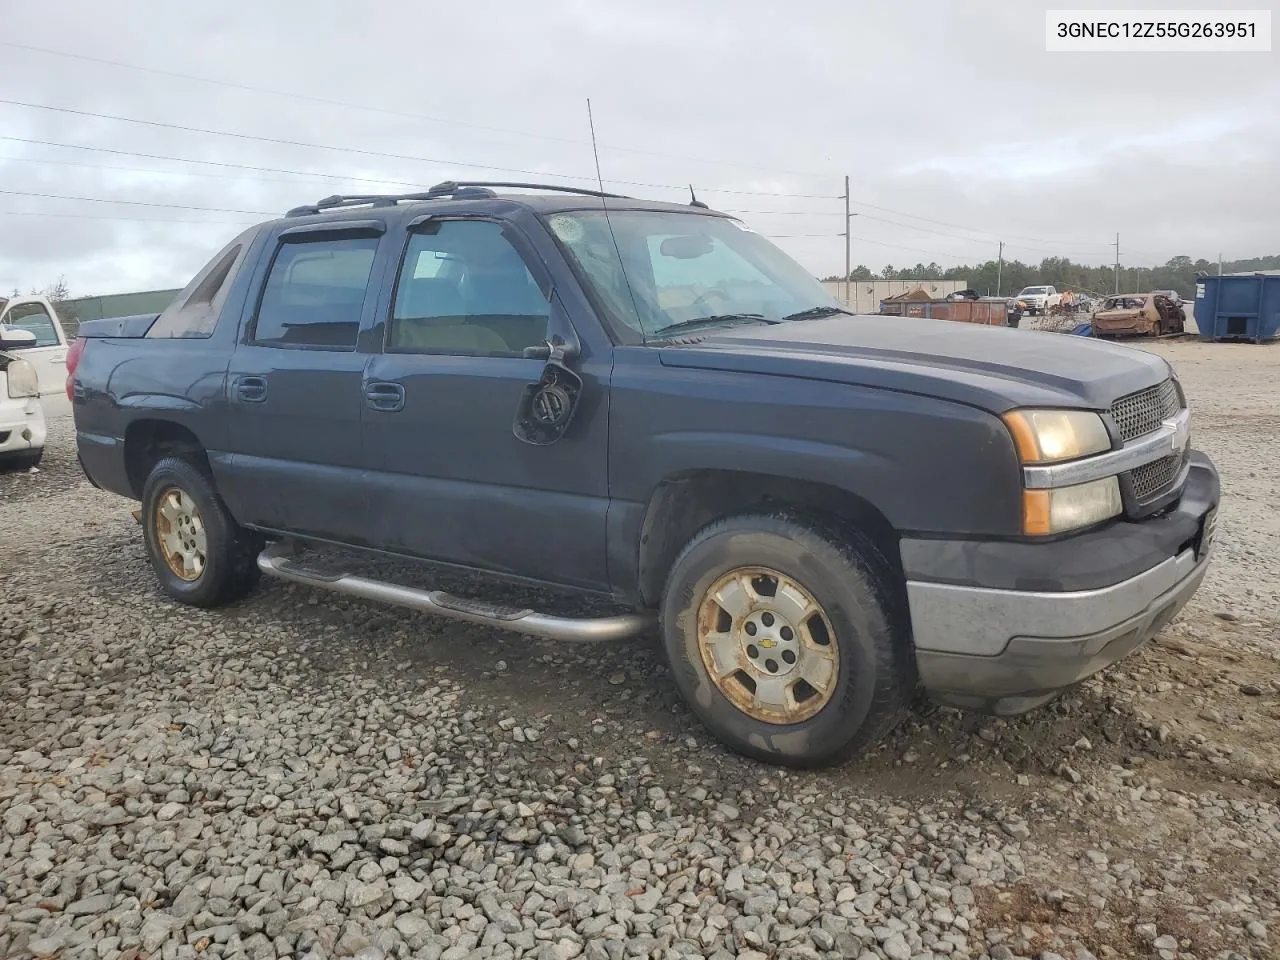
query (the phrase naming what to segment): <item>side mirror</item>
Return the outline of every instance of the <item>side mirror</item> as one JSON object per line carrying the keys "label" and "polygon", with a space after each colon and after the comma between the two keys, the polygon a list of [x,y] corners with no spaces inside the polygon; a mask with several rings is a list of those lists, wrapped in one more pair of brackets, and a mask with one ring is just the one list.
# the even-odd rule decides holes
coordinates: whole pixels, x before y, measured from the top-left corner
{"label": "side mirror", "polygon": [[0,349],[22,349],[34,347],[37,343],[38,339],[35,334],[24,329],[0,326]]}
{"label": "side mirror", "polygon": [[558,295],[553,289],[550,300],[550,338],[541,345],[526,347],[523,352],[524,358],[545,361],[540,377],[536,382],[528,384],[518,405],[513,424],[513,433],[520,441],[539,446],[551,445],[562,438],[572,423],[583,386],[583,379],[570,367],[580,354],[580,343]]}
{"label": "side mirror", "polygon": [[566,365],[576,353],[563,341],[557,337],[554,341],[547,341],[544,347],[546,362],[539,380],[527,386],[518,408],[513,426],[513,433],[519,440],[538,446],[550,445],[562,438],[572,422],[583,385],[581,377]]}

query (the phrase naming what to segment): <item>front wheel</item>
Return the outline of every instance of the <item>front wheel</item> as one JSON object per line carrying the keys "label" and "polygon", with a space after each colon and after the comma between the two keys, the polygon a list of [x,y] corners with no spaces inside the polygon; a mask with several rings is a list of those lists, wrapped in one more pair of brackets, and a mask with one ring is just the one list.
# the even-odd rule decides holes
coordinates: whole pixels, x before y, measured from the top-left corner
{"label": "front wheel", "polygon": [[260,574],[255,560],[263,544],[258,536],[238,526],[218,496],[208,475],[185,458],[169,457],[156,464],[144,485],[141,514],[147,551],[163,590],[174,599],[193,606],[213,607],[237,600],[250,593]]}
{"label": "front wheel", "polygon": [[670,572],[660,613],[665,647],[677,686],[696,714],[721,741],[738,752],[764,761],[799,767],[819,766],[844,760],[889,732],[904,714],[916,687],[916,674],[891,568],[868,539],[855,534],[835,535],[817,523],[781,516],[745,515],[716,522],[699,533],[684,549]]}

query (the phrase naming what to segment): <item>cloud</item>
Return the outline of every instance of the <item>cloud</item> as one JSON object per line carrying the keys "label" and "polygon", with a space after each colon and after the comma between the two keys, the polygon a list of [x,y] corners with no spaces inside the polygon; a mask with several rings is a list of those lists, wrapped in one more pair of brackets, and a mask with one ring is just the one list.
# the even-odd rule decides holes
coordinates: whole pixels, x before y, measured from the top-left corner
{"label": "cloud", "polygon": [[[243,134],[220,136],[0,104],[0,135],[96,149],[71,149],[0,139],[0,190],[135,202],[108,203],[0,193],[0,288],[37,286],[64,274],[77,295],[182,285],[244,223],[335,192],[425,186],[446,178],[534,178],[591,185],[595,176],[584,101],[592,98],[606,186],[636,195],[684,201],[691,181],[702,199],[740,215],[819,275],[844,265],[842,178],[852,178],[854,263],[966,262],[994,256],[1000,239],[1023,261],[1058,254],[1093,263],[1109,262],[1117,230],[1124,263],[1147,264],[1178,255],[1239,257],[1274,253],[1279,198],[1272,188],[1280,147],[1272,106],[1280,97],[1280,74],[1267,54],[1046,54],[1043,9],[984,0],[957,6],[938,0],[861,5],[825,0],[711,2],[550,0],[536,5],[490,0],[452,7],[393,0],[371,7],[336,1],[278,0],[250,11],[145,1],[111,9],[83,0],[7,9],[5,40],[312,97],[299,99],[0,46],[0,96],[12,100]],[[253,136],[347,149],[260,142]],[[365,111],[318,100],[370,105]]]}

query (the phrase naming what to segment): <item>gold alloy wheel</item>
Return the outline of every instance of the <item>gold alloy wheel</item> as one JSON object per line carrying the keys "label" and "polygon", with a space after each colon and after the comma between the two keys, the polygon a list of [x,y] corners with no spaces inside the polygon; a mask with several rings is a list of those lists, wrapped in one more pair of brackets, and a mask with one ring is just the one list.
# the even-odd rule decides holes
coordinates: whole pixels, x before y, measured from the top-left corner
{"label": "gold alloy wheel", "polygon": [[734,570],[719,578],[706,592],[698,609],[697,640],[703,663],[719,690],[740,710],[757,721],[775,724],[794,724],[813,717],[831,700],[839,675],[839,653],[830,619],[812,595],[799,582],[767,567],[747,567]]}
{"label": "gold alloy wheel", "polygon": [[205,568],[207,551],[207,539],[202,517],[192,497],[176,486],[165,490],[157,500],[154,515],[154,526],[157,543],[171,571],[184,581],[193,582],[199,580]]}

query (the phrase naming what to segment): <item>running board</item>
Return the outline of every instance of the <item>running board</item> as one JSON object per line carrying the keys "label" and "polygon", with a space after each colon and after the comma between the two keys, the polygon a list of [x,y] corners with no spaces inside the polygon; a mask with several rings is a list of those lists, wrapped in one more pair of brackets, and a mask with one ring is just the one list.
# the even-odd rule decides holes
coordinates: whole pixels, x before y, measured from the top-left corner
{"label": "running board", "polygon": [[440,590],[422,590],[342,572],[330,572],[310,567],[287,555],[287,548],[271,544],[258,556],[257,565],[263,573],[289,581],[364,599],[388,603],[451,618],[547,639],[575,642],[593,642],[619,640],[642,635],[656,626],[656,615],[639,613],[597,618],[568,618],[538,613],[534,610],[457,597]]}

